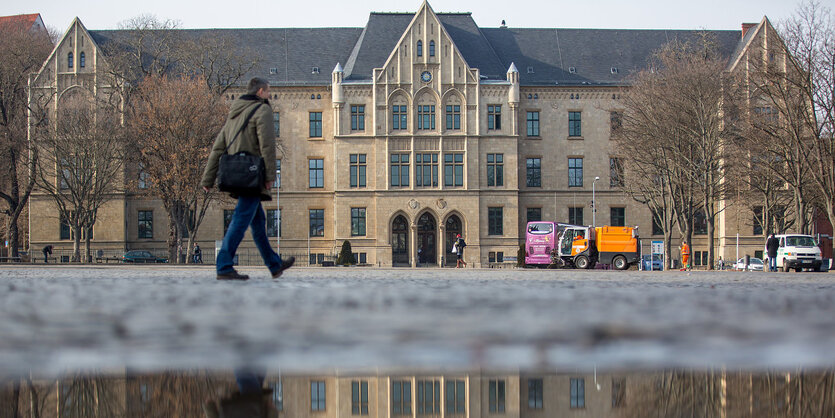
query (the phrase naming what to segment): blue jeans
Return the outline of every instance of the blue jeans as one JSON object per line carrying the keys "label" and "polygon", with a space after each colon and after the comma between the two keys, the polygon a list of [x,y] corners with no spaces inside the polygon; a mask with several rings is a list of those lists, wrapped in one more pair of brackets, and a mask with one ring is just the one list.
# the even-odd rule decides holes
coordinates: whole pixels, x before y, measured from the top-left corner
{"label": "blue jeans", "polygon": [[251,228],[252,237],[265,264],[269,269],[271,273],[275,272],[283,265],[280,257],[271,247],[266,231],[266,218],[259,195],[254,197],[239,197],[236,207],[216,260],[217,274],[226,274],[234,271],[233,262],[236,251],[245,234],[247,227]]}
{"label": "blue jeans", "polygon": [[774,272],[778,271],[777,270],[776,263],[776,257],[770,257],[768,258],[769,266],[769,271]]}

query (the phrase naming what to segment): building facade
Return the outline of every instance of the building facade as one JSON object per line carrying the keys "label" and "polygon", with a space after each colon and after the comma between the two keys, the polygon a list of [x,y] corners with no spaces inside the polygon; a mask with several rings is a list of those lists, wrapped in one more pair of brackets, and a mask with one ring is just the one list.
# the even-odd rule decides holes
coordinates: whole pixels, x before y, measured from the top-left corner
{"label": "building facade", "polygon": [[[276,133],[281,144],[279,200],[265,203],[271,231],[283,254],[301,256],[316,265],[337,252],[344,241],[350,241],[359,263],[383,266],[453,266],[452,242],[459,233],[468,242],[463,258],[474,267],[514,261],[529,220],[550,220],[580,224],[638,226],[647,252],[650,239],[663,239],[653,225],[649,210],[620,191],[617,146],[611,132],[619,126],[619,98],[628,75],[644,68],[652,52],[673,38],[690,39],[696,31],[479,28],[469,13],[435,13],[427,2],[415,13],[372,13],[365,28],[262,29],[217,30],[263,53],[264,57],[247,77],[260,76],[270,80]],[[60,95],[78,87],[94,95],[110,89],[102,67],[108,64],[100,49],[117,31],[88,31],[77,18],[32,83],[32,92]],[[165,249],[168,227],[162,203],[124,193],[110,201],[93,229],[93,248],[115,253],[129,249]],[[765,237],[756,234],[751,211],[723,201],[727,207],[717,223],[716,253],[727,260],[735,257],[738,233],[743,255],[760,251]],[[777,36],[767,19],[742,31],[713,31],[723,53],[730,57],[728,71],[744,71],[749,49]],[[31,247],[37,249],[48,243],[60,250],[72,245],[47,196],[35,193],[31,201]],[[211,263],[214,243],[222,238],[234,201],[222,200],[212,206],[200,229],[198,240]],[[698,265],[707,254],[707,236],[695,235],[692,246]],[[225,93],[230,102],[244,92],[240,86]],[[245,240],[240,254],[254,253],[252,242]]]}

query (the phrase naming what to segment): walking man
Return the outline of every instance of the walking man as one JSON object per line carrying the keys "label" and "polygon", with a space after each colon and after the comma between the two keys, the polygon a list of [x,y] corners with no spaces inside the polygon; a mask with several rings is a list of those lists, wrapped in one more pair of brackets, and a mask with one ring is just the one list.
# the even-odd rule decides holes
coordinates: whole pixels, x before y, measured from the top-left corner
{"label": "walking man", "polygon": [[681,271],[690,270],[690,248],[686,240],[683,240],[681,247],[681,253],[682,267]]}
{"label": "walking man", "polygon": [[53,245],[49,244],[51,245],[46,245],[42,250],[44,257],[44,262],[48,264],[48,257],[52,255],[53,251]]}
{"label": "walking man", "polygon": [[271,247],[266,230],[266,217],[260,201],[271,201],[270,189],[275,178],[276,166],[276,151],[272,109],[269,103],[269,85],[267,80],[256,77],[249,81],[247,93],[233,102],[225,124],[215,141],[201,184],[207,193],[215,184],[220,158],[227,150],[231,154],[246,152],[263,158],[266,169],[264,183],[259,194],[251,195],[231,195],[238,201],[216,260],[217,280],[248,280],[249,276],[238,273],[233,267],[234,256],[247,228],[251,228],[251,234],[263,260],[273,278],[278,278],[283,272],[294,264],[295,258],[291,257],[284,261]]}
{"label": "walking man", "polygon": [[772,232],[767,240],[766,245],[767,256],[768,258],[769,271],[773,272],[777,271],[776,261],[779,245],[779,241]]}
{"label": "walking man", "polygon": [[456,256],[457,256],[456,263],[456,268],[466,267],[467,263],[463,259],[463,255],[464,249],[467,244],[461,236],[461,234],[457,234],[455,245],[457,249]]}

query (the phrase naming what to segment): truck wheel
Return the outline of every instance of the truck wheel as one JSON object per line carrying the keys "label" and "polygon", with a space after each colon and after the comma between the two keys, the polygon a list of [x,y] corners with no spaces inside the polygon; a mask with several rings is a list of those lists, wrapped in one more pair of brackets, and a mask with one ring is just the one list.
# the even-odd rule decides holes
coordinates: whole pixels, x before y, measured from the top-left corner
{"label": "truck wheel", "polygon": [[783,267],[783,272],[788,272],[789,270],[789,268],[787,264],[784,264]]}
{"label": "truck wheel", "polygon": [[802,272],[802,267],[796,267],[795,270],[795,272],[800,273],[798,272]]}
{"label": "truck wheel", "polygon": [[623,255],[619,255],[614,258],[612,263],[615,269],[620,270],[624,270],[628,268],[628,264],[626,259]]}
{"label": "truck wheel", "polygon": [[589,268],[590,264],[588,257],[584,256],[579,256],[575,258],[575,266],[579,269],[585,269]]}

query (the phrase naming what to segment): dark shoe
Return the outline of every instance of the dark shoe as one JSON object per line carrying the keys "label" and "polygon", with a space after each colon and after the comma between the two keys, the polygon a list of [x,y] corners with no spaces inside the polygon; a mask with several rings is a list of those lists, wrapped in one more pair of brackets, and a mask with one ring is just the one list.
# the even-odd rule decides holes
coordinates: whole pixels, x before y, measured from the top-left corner
{"label": "dark shoe", "polygon": [[284,270],[288,269],[293,266],[295,261],[295,257],[289,257],[288,259],[284,260],[281,267],[276,271],[272,273],[272,277],[275,279],[280,277]]}
{"label": "dark shoe", "polygon": [[221,274],[217,274],[217,280],[231,280],[244,281],[249,279],[249,276],[247,275],[240,274],[236,271],[231,271],[233,272]]}

